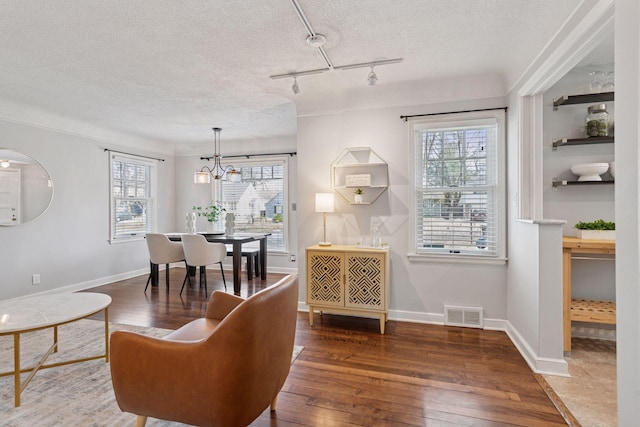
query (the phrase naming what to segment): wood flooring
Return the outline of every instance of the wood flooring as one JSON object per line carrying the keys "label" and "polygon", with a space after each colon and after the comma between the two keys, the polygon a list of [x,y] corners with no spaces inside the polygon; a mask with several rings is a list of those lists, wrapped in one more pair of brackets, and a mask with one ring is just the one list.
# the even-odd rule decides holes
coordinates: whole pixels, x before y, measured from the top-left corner
{"label": "wood flooring", "polygon": [[[556,426],[567,425],[507,336],[503,332],[392,321],[388,321],[385,335],[379,334],[379,320],[316,313],[313,327],[309,327],[308,312],[299,312],[295,344],[305,348],[292,365],[289,376],[278,398],[277,412],[265,411],[251,426]],[[204,314],[207,302],[203,289],[196,284],[179,295],[185,269],[175,267],[171,272],[170,289],[166,292],[164,272],[160,274],[160,285],[143,292],[147,275],[94,288],[88,291],[110,294],[113,299],[109,312],[109,321],[145,326],[174,329]],[[282,275],[269,273],[266,281],[247,280],[243,271],[242,296],[246,297],[276,282]],[[224,290],[219,270],[213,269],[207,273],[209,293],[216,289]],[[228,292],[233,293],[233,285],[227,282]]]}

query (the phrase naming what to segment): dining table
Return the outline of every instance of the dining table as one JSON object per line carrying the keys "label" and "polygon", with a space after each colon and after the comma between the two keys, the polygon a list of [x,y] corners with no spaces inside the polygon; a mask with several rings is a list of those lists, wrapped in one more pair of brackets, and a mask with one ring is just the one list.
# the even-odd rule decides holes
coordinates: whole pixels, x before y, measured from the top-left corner
{"label": "dining table", "polygon": [[[234,295],[240,295],[241,287],[242,244],[259,241],[259,251],[258,262],[260,266],[260,279],[265,281],[267,269],[267,238],[272,233],[236,233],[229,235],[222,233],[197,232],[205,237],[208,242],[228,244],[232,245],[232,257],[233,279]],[[167,237],[173,241],[181,241],[181,236],[186,233],[166,233]],[[157,285],[157,278],[155,280]]]}

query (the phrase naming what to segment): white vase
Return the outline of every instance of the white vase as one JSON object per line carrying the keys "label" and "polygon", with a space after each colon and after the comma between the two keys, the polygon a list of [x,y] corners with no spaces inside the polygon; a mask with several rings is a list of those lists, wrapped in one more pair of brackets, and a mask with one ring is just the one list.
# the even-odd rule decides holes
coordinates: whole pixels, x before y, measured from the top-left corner
{"label": "white vase", "polygon": [[363,198],[361,194],[356,194],[355,193],[354,200],[356,204],[361,204],[363,202]]}
{"label": "white vase", "polygon": [[207,221],[207,230],[205,230],[209,233],[211,233],[215,232],[216,224],[213,222],[211,222]]}
{"label": "white vase", "polygon": [[186,215],[186,233],[191,234],[195,234],[196,232],[196,214],[193,212],[188,212]]}
{"label": "white vase", "polygon": [[227,236],[231,236],[234,234],[235,224],[235,215],[232,213],[227,213],[225,219],[225,233]]}

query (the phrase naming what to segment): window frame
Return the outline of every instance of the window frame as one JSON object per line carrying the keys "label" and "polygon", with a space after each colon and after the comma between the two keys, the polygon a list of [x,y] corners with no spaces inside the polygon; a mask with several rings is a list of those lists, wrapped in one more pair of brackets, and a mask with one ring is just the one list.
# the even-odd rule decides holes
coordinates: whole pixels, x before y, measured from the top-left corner
{"label": "window frame", "polygon": [[[457,263],[504,264],[506,260],[506,118],[505,109],[492,109],[490,110],[440,114],[427,117],[416,117],[408,119],[410,125],[408,130],[409,150],[409,162],[410,210],[408,258],[412,261],[421,262],[443,261]],[[417,132],[427,129],[466,127],[484,120],[496,121],[495,161],[493,201],[496,205],[494,212],[496,217],[491,220],[496,231],[496,249],[495,254],[487,255],[466,252],[456,253],[449,252],[449,248],[430,248],[426,249],[418,248],[418,208],[417,197],[418,187],[416,182],[418,169],[417,158]]]}
{"label": "window frame", "polygon": [[[138,156],[111,152],[108,159],[109,177],[109,243],[119,243],[143,240],[147,232],[155,232],[157,225],[157,199],[158,195],[157,182],[157,161],[153,160],[143,159]],[[147,218],[145,231],[127,234],[116,234],[116,218],[117,214],[116,201],[121,198],[115,196],[114,191],[114,186],[113,161],[118,161],[122,163],[129,164],[141,165],[149,168],[149,197],[142,198],[148,200],[148,208],[150,212],[150,218]]]}
{"label": "window frame", "polygon": [[[282,203],[283,209],[282,213],[283,217],[282,227],[283,231],[283,244],[282,248],[276,247],[270,242],[268,243],[269,253],[289,253],[290,244],[289,239],[289,228],[291,211],[288,209],[289,203],[289,183],[290,169],[289,155],[272,155],[266,156],[262,155],[252,155],[249,157],[234,157],[231,163],[242,175],[241,169],[246,167],[251,168],[265,166],[270,163],[277,163],[281,162],[283,165],[283,199]],[[221,185],[217,185],[215,191],[215,200],[221,201],[224,207],[231,202],[224,201],[222,194],[224,183],[227,179],[228,175],[227,173],[222,180]],[[231,157],[225,157],[225,159],[231,159]],[[250,174],[253,175],[253,169]]]}

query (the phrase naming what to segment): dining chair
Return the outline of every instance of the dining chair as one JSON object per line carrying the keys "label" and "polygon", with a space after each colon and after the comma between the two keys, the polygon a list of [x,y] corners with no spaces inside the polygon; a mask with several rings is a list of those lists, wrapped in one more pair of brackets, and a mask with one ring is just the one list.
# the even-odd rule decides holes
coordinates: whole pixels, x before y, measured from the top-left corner
{"label": "dining chair", "polygon": [[[182,245],[178,242],[170,241],[165,234],[157,233],[147,233],[145,237],[150,256],[150,261],[152,265],[166,264],[166,288],[168,294],[169,288],[170,272],[169,265],[171,263],[185,261],[185,257]],[[152,268],[145,286],[145,293],[154,273],[154,268]]]}
{"label": "dining chair", "polygon": [[[205,298],[207,295],[207,289],[206,266],[213,264],[220,264],[224,287],[226,291],[226,282],[222,262],[225,260],[227,251],[223,243],[209,243],[203,235],[195,234],[183,234],[181,240],[187,266],[196,267],[200,267],[200,284],[204,283],[205,293]],[[189,270],[187,267],[187,273],[180,292],[181,295],[189,275]]]}

